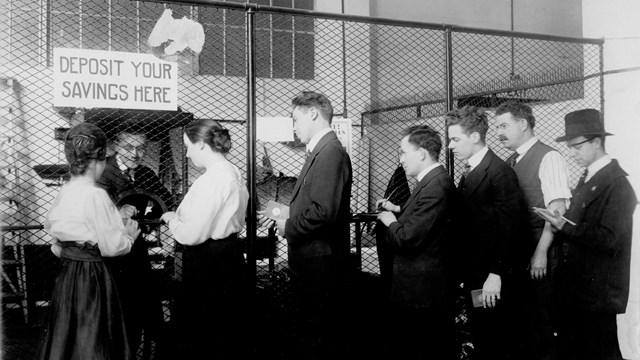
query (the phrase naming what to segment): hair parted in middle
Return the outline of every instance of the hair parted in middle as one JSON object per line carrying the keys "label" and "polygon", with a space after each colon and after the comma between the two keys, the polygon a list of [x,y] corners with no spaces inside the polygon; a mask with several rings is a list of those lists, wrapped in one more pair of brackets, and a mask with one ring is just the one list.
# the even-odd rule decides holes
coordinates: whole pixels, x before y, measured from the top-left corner
{"label": "hair parted in middle", "polygon": [[423,148],[428,151],[429,154],[433,160],[438,161],[440,152],[442,148],[442,141],[438,132],[428,125],[419,125],[410,127],[403,131],[403,137],[408,137],[408,142],[418,147]]}
{"label": "hair parted in middle", "polygon": [[200,141],[210,146],[212,150],[223,154],[227,154],[231,148],[231,140],[229,131],[221,126],[217,121],[210,119],[197,119],[188,124],[185,128],[184,132],[191,142],[195,144]]}
{"label": "hair parted in middle", "polygon": [[81,175],[85,173],[89,164],[93,160],[102,161],[106,159],[106,135],[99,127],[94,124],[88,123],[81,123],[71,128],[66,134],[64,146],[65,156],[69,165],[69,172],[73,175]]}
{"label": "hair parted in middle", "polygon": [[318,93],[310,91],[304,91],[292,99],[292,105],[294,108],[297,107],[304,109],[305,113],[311,108],[315,108],[321,114],[323,118],[327,120],[331,123],[333,116],[333,108],[331,102],[325,95]]}
{"label": "hair parted in middle", "polygon": [[488,129],[488,121],[485,108],[467,105],[462,108],[455,109],[446,113],[445,116],[446,124],[447,128],[454,125],[459,125],[467,136],[477,131],[480,136],[480,140],[484,143]]}

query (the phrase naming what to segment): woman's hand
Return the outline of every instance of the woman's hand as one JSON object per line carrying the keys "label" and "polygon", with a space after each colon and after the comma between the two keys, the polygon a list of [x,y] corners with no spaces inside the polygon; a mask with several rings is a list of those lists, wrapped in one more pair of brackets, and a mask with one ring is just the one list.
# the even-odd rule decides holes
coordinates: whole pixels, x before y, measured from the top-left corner
{"label": "woman's hand", "polygon": [[134,220],[130,219],[129,218],[126,222],[125,227],[125,231],[127,235],[131,236],[131,238],[135,241],[138,237],[141,231],[138,226],[138,222]]}
{"label": "woman's hand", "polygon": [[132,205],[126,204],[119,209],[120,218],[121,217],[122,218],[124,222],[134,216],[138,214],[137,208]]}
{"label": "woman's hand", "polygon": [[161,219],[164,223],[168,224],[170,220],[171,220],[176,217],[176,213],[172,211],[164,213],[161,217]]}

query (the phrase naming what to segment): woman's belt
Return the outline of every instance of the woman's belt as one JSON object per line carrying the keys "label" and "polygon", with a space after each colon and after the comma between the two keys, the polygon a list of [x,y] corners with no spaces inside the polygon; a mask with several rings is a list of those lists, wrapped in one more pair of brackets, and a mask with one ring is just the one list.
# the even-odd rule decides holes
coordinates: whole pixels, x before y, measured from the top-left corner
{"label": "woman's belt", "polygon": [[61,258],[79,261],[104,261],[97,244],[93,244],[86,242],[64,241],[60,242],[61,250]]}

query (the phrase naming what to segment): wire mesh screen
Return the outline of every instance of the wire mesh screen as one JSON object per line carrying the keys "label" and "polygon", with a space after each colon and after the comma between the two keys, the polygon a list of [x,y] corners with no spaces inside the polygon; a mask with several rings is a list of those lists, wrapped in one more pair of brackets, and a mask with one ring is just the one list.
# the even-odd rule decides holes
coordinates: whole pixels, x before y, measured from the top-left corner
{"label": "wire mesh screen", "polygon": [[[100,182],[117,206],[134,205],[138,210],[145,259],[144,287],[138,288],[145,324],[138,332],[137,358],[154,358],[158,341],[170,319],[173,296],[181,281],[181,250],[158,217],[165,211],[175,209],[193,181],[203,172],[187,160],[182,141],[182,128],[194,119],[215,119],[230,131],[233,146],[227,158],[246,175],[247,163],[255,160],[258,207],[263,208],[270,199],[287,204],[304,161],[305,146],[299,140],[275,142],[256,140],[256,159],[248,159],[248,73],[247,11],[242,9],[153,3],[123,0],[11,0],[0,3],[0,46],[0,192],[3,232],[3,324],[2,353],[8,359],[30,359],[35,356],[46,325],[51,291],[61,261],[49,250],[54,239],[43,230],[46,215],[63,184],[70,179],[63,150],[65,130],[81,122],[95,123],[105,131],[110,140],[106,176]],[[377,198],[404,198],[416,182],[399,167],[399,145],[404,128],[427,123],[440,133],[444,145],[439,160],[449,167],[446,141],[447,85],[450,81],[454,107],[471,104],[492,110],[504,100],[517,99],[532,105],[536,119],[535,135],[564,154],[571,171],[571,185],[576,183],[580,170],[569,158],[567,149],[553,141],[564,132],[563,115],[576,109],[601,107],[600,47],[596,44],[453,31],[449,50],[445,31],[439,28],[314,17],[312,13],[274,11],[255,11],[253,25],[255,65],[255,100],[257,118],[290,117],[292,97],[304,90],[320,91],[332,101],[335,119],[351,119],[350,155],[353,168],[351,245],[354,263],[363,275],[378,276],[374,209]],[[58,47],[155,54],[178,64],[178,108],[174,111],[54,107],[52,96],[52,53]],[[285,275],[277,270],[287,267],[287,242],[266,228],[258,228],[255,240],[244,230],[240,238],[253,240],[251,257],[256,259],[257,288],[268,293],[269,310],[284,318],[289,310]],[[165,57],[161,48],[149,46],[148,38],[157,21],[169,8],[174,19],[186,17],[202,24],[206,38],[201,53],[185,51]],[[260,0],[255,3],[313,11],[313,0],[288,1]],[[487,136],[489,146],[504,159],[510,154],[497,139],[493,125]],[[456,182],[461,172],[461,165],[453,162]]]}

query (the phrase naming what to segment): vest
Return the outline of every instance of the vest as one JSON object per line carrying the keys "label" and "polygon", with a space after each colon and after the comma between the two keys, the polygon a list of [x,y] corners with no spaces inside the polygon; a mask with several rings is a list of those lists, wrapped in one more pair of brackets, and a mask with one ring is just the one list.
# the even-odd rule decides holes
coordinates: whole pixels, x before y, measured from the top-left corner
{"label": "vest", "polygon": [[543,194],[541,188],[541,183],[539,175],[540,165],[544,156],[551,151],[556,151],[553,148],[538,141],[524,154],[524,156],[515,164],[514,169],[517,175],[520,187],[524,194],[529,211],[529,220],[533,233],[536,245],[542,233],[545,224],[544,220],[532,211],[532,207],[546,208]]}

